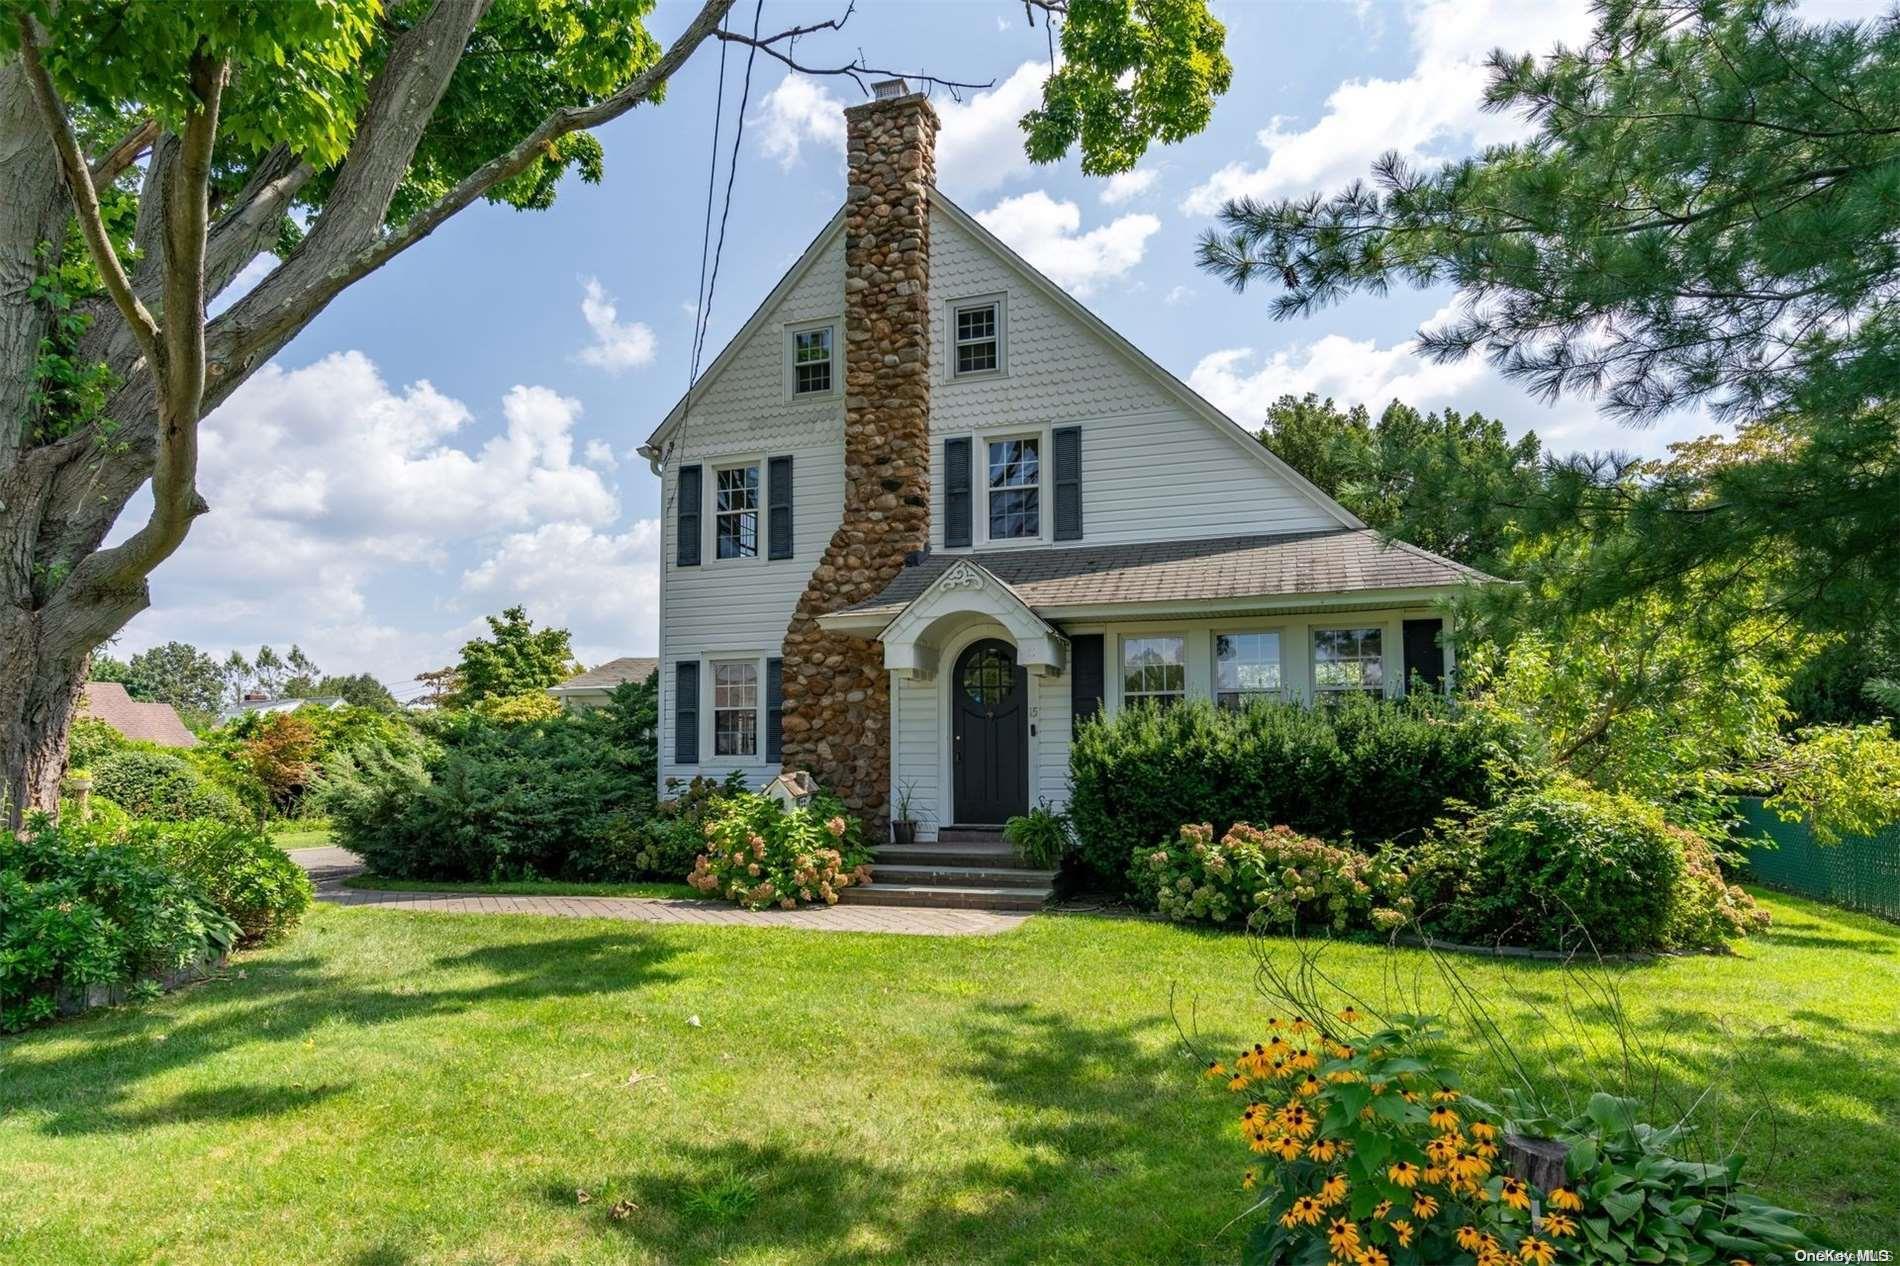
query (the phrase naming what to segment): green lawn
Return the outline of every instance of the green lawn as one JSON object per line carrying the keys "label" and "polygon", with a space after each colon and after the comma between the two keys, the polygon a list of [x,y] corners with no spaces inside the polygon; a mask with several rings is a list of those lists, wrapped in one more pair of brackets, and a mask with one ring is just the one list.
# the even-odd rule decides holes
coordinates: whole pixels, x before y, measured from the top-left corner
{"label": "green lawn", "polygon": [[[1181,1056],[1168,1012],[1170,988],[1213,1046],[1257,1033],[1248,944],[1237,938],[1133,920],[1047,915],[998,938],[938,939],[321,908],[283,945],[240,958],[225,978],[165,999],[0,1041],[0,1261],[27,1263],[272,1263],[1226,1263],[1236,1260],[1235,1234],[1215,1237],[1241,1203],[1234,1105]],[[1825,1232],[1851,1245],[1889,1244],[1900,1214],[1900,1045],[1893,1040],[1900,985],[1900,928],[1771,895],[1777,929],[1732,957],[1666,960],[1614,970],[1634,1018],[1660,1058],[1660,1090],[1679,1100],[1717,1081],[1699,1113],[1722,1133],[1771,1104],[1774,1129],[1754,1131],[1752,1172],[1773,1197],[1820,1214]],[[1559,1066],[1587,1081],[1613,1059],[1601,1020],[1577,1032],[1548,1019],[1571,979],[1551,964],[1464,960],[1463,974],[1497,1000],[1503,1026],[1533,1070]],[[1376,999],[1386,982],[1439,994],[1422,953],[1336,946],[1325,959],[1337,976]],[[1473,1066],[1474,1090],[1496,1079]]]}
{"label": "green lawn", "polygon": [[305,829],[287,828],[278,828],[271,831],[271,838],[281,847],[287,850],[304,849],[329,846],[334,840],[330,828]]}
{"label": "green lawn", "polygon": [[345,886],[372,890],[488,894],[493,895],[645,897],[700,899],[705,896],[687,884],[663,882],[598,883],[552,881],[474,882],[429,881],[394,878],[371,873],[363,873],[344,880]]}

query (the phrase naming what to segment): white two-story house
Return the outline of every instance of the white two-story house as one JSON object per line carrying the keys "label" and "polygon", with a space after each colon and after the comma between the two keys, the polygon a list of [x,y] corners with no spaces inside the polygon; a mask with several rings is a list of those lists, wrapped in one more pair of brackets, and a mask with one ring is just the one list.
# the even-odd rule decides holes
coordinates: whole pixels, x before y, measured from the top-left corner
{"label": "white two-story house", "polygon": [[660,647],[661,779],[742,772],[757,783],[785,768],[807,768],[876,825],[907,800],[926,840],[950,824],[996,824],[1040,801],[1065,801],[1070,736],[1083,718],[1136,705],[1202,697],[1233,706],[1261,696],[1310,701],[1343,690],[1398,694],[1413,676],[1442,683],[1452,655],[1434,604],[1477,574],[1426,551],[1385,541],[1026,262],[933,187],[935,113],[922,97],[885,84],[876,101],[848,110],[848,200],[641,450],[663,478],[665,518]]}

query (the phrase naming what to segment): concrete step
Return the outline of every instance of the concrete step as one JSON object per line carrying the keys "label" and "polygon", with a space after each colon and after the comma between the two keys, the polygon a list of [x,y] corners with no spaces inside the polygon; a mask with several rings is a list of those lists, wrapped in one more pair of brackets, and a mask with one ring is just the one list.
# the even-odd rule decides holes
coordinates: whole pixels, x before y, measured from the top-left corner
{"label": "concrete step", "polygon": [[881,857],[873,866],[874,881],[880,884],[929,885],[956,887],[991,887],[1034,888],[1046,892],[1053,884],[1057,872],[1016,867],[892,864]]}
{"label": "concrete step", "polygon": [[938,834],[938,842],[973,842],[1000,843],[1005,842],[1001,825],[948,824],[940,828]]}
{"label": "concrete step", "polygon": [[886,844],[874,848],[875,866],[938,866],[1016,868],[1021,865],[1011,847],[1005,843],[989,844],[978,842],[950,843]]}
{"label": "concrete step", "polygon": [[1048,890],[1012,887],[888,883],[879,881],[868,885],[853,885],[839,894],[842,903],[862,905],[1030,911],[1040,909],[1049,896]]}

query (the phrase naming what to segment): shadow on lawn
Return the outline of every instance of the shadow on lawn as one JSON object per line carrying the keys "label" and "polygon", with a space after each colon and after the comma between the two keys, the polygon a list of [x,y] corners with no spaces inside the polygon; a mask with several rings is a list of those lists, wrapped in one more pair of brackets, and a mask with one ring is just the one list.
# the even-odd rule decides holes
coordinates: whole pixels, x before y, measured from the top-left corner
{"label": "shadow on lawn", "polygon": [[[1211,1245],[1201,1242],[1244,1205],[1237,1186],[1240,1168],[1220,1164],[1230,1103],[1198,1091],[1166,1021],[1090,1027],[1056,1011],[1028,1005],[993,1005],[976,1010],[970,1058],[953,1072],[971,1080],[994,1107],[985,1129],[1014,1146],[1006,1159],[968,1162],[946,1170],[905,1164],[901,1142],[884,1154],[868,1151],[858,1136],[791,1144],[728,1139],[670,1153],[595,1192],[588,1206],[577,1206],[576,1182],[550,1182],[542,1190],[549,1202],[575,1210],[601,1234],[631,1236],[664,1261],[711,1262],[757,1253],[834,1266],[892,1262],[1027,1262],[1129,1260],[1174,1264],[1232,1260],[1239,1248],[1233,1238]],[[722,1204],[718,1197],[736,1184],[751,1191],[749,1198]],[[637,1206],[618,1222],[608,1212],[619,1198]]]}
{"label": "shadow on lawn", "polygon": [[[307,1087],[239,1085],[185,1091],[161,1103],[129,1105],[142,1081],[174,1070],[198,1066],[243,1043],[299,1041],[331,1021],[354,1026],[382,1025],[457,1013],[488,1002],[623,992],[673,978],[662,966],[676,951],[632,930],[487,945],[416,964],[414,977],[471,974],[493,977],[467,986],[439,988],[369,988],[354,981],[346,957],[340,974],[333,958],[254,959],[216,979],[187,989],[160,1004],[98,1013],[14,1039],[5,1053],[9,1072],[0,1081],[0,1116],[53,1108],[38,1128],[49,1134],[136,1131],[167,1124],[245,1120],[295,1112],[349,1091],[350,1083],[331,1074]],[[76,1035],[94,1037],[66,1052],[41,1054],[34,1047]]]}

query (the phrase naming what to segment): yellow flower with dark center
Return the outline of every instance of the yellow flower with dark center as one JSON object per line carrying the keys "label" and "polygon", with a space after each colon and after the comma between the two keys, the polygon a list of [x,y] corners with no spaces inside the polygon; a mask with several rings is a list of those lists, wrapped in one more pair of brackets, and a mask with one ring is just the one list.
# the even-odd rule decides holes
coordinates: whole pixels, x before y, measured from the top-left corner
{"label": "yellow flower with dark center", "polygon": [[1435,1184],[1445,1182],[1447,1177],[1446,1171],[1442,1167],[1434,1166],[1427,1166],[1423,1172],[1424,1182]]}
{"label": "yellow flower with dark center", "polygon": [[1309,1157],[1316,1162],[1329,1163],[1342,1153],[1341,1145],[1335,1140],[1329,1139],[1323,1139],[1309,1144],[1307,1151]]}
{"label": "yellow flower with dark center", "polygon": [[1274,1016],[1268,1018],[1267,1027],[1273,1030],[1277,1030],[1283,1027],[1284,1022],[1279,1016]]}
{"label": "yellow flower with dark center", "polygon": [[1336,1256],[1349,1257],[1355,1255],[1360,1246],[1360,1236],[1356,1223],[1346,1218],[1341,1217],[1332,1219],[1327,1232],[1328,1241],[1332,1251]]}
{"label": "yellow flower with dark center", "polygon": [[1455,1090],[1441,1089],[1434,1092],[1432,1097],[1435,1102],[1448,1103],[1457,1101],[1460,1097],[1460,1093]]}
{"label": "yellow flower with dark center", "polygon": [[1545,1214],[1541,1222],[1541,1229],[1551,1236],[1562,1237],[1574,1236],[1577,1229],[1577,1223],[1575,1219],[1566,1214],[1553,1212]]}
{"label": "yellow flower with dark center", "polygon": [[1276,1080],[1284,1078],[1291,1070],[1287,1059],[1283,1057],[1275,1057],[1270,1062],[1268,1066],[1269,1075]]}
{"label": "yellow flower with dark center", "polygon": [[1474,1182],[1481,1181],[1489,1175],[1491,1167],[1487,1161],[1477,1156],[1461,1156],[1449,1166],[1458,1177]]}
{"label": "yellow flower with dark center", "polygon": [[1296,1090],[1299,1095],[1310,1097],[1318,1095],[1324,1089],[1324,1083],[1315,1075],[1310,1073],[1296,1085]]}
{"label": "yellow flower with dark center", "polygon": [[1245,1073],[1237,1072],[1228,1080],[1227,1088],[1231,1092],[1238,1092],[1245,1089],[1250,1084],[1250,1080]]}
{"label": "yellow flower with dark center", "polygon": [[1554,1259],[1557,1251],[1555,1245],[1548,1241],[1534,1236],[1526,1236],[1520,1244],[1518,1250],[1519,1259],[1530,1266],[1549,1266]]}
{"label": "yellow flower with dark center", "polygon": [[1355,1023],[1361,1019],[1362,1015],[1355,1007],[1348,1005],[1337,1013],[1339,1019],[1349,1023]]}
{"label": "yellow flower with dark center", "polygon": [[1205,1075],[1209,1077],[1216,1077],[1224,1074],[1225,1070],[1223,1065],[1218,1059],[1210,1063],[1205,1071]]}
{"label": "yellow flower with dark center", "polygon": [[1429,1117],[1429,1121],[1433,1128],[1443,1133],[1449,1133],[1455,1131],[1458,1127],[1460,1119],[1457,1113],[1449,1107],[1441,1107],[1434,1110]]}
{"label": "yellow flower with dark center", "polygon": [[1420,1167],[1410,1161],[1399,1161],[1388,1167],[1388,1176],[1392,1182],[1401,1187],[1409,1189],[1417,1184],[1421,1175]]}
{"label": "yellow flower with dark center", "polygon": [[1297,1015],[1291,1022],[1289,1027],[1295,1034],[1309,1032],[1313,1028],[1312,1024],[1303,1017]]}
{"label": "yellow flower with dark center", "polygon": [[1514,1177],[1504,1177],[1500,1183],[1499,1196],[1506,1205],[1519,1210],[1528,1210],[1531,1203],[1530,1195],[1526,1186],[1522,1181]]}
{"label": "yellow flower with dark center", "polygon": [[1264,1052],[1270,1055],[1278,1054],[1283,1055],[1291,1051],[1291,1045],[1284,1036],[1276,1035],[1269,1040]]}
{"label": "yellow flower with dark center", "polygon": [[1357,1266],[1389,1266],[1389,1257],[1378,1248],[1369,1246],[1362,1249],[1354,1256],[1353,1260]]}
{"label": "yellow flower with dark center", "polygon": [[1305,1106],[1295,1103],[1282,1109],[1278,1116],[1279,1123],[1290,1133],[1303,1139],[1311,1135],[1316,1127],[1316,1118]]}
{"label": "yellow flower with dark center", "polygon": [[1414,1233],[1413,1225],[1406,1219],[1400,1218],[1393,1221],[1391,1225],[1400,1247],[1409,1247]]}
{"label": "yellow flower with dark center", "polygon": [[1283,1161],[1288,1162],[1298,1159],[1303,1149],[1303,1144],[1295,1139],[1288,1137],[1280,1139],[1275,1149],[1277,1153]]}
{"label": "yellow flower with dark center", "polygon": [[1422,1220],[1428,1220],[1437,1214],[1439,1204],[1435,1197],[1429,1194],[1421,1192],[1414,1195],[1412,1207],[1413,1214]]}
{"label": "yellow flower with dark center", "polygon": [[1300,1051],[1290,1059],[1289,1063],[1293,1068],[1303,1070],[1312,1070],[1317,1068],[1319,1061],[1318,1056],[1310,1049]]}
{"label": "yellow flower with dark center", "polygon": [[1468,1252],[1475,1252],[1482,1246],[1485,1236],[1473,1226],[1467,1225],[1459,1228],[1456,1234],[1456,1239],[1460,1248]]}
{"label": "yellow flower with dark center", "polygon": [[1256,1170],[1250,1169],[1244,1171],[1241,1185],[1243,1190],[1251,1190],[1256,1186],[1257,1180]]}
{"label": "yellow flower with dark center", "polygon": [[1480,1121],[1470,1123],[1468,1129],[1472,1137],[1484,1141],[1493,1141],[1496,1136],[1496,1128],[1492,1123]]}
{"label": "yellow flower with dark center", "polygon": [[1416,1090],[1406,1089],[1401,1092],[1401,1098],[1408,1103],[1415,1103],[1419,1102],[1421,1096]]}
{"label": "yellow flower with dark center", "polygon": [[1439,1137],[1428,1141],[1425,1147],[1428,1158],[1439,1165],[1447,1164],[1456,1159],[1459,1149],[1457,1140],[1446,1137]]}
{"label": "yellow flower with dark center", "polygon": [[1327,1178],[1320,1189],[1319,1196],[1323,1204],[1330,1206],[1339,1203],[1349,1192],[1349,1182],[1343,1174],[1334,1174]]}
{"label": "yellow flower with dark center", "polygon": [[1281,1140],[1281,1136],[1261,1132],[1252,1136],[1249,1141],[1249,1147],[1252,1152],[1260,1154],[1276,1151]]}
{"label": "yellow flower with dark center", "polygon": [[1488,1143],[1479,1143],[1472,1149],[1474,1154],[1487,1160],[1494,1160],[1498,1154],[1498,1150],[1495,1145]]}
{"label": "yellow flower with dark center", "polygon": [[1284,1226],[1291,1228],[1297,1225],[1317,1225],[1323,1214],[1323,1208],[1317,1200],[1310,1196],[1303,1196],[1296,1198],[1281,1219]]}
{"label": "yellow flower with dark center", "polygon": [[1581,1211],[1583,1203],[1580,1197],[1568,1189],[1560,1186],[1549,1193],[1547,1199],[1551,1207],[1555,1209],[1573,1212]]}

